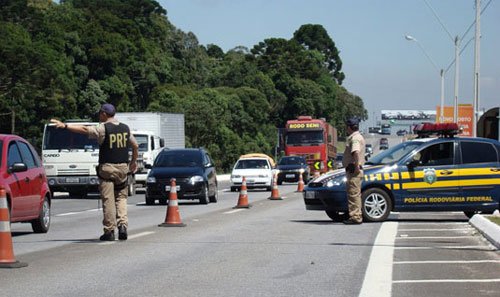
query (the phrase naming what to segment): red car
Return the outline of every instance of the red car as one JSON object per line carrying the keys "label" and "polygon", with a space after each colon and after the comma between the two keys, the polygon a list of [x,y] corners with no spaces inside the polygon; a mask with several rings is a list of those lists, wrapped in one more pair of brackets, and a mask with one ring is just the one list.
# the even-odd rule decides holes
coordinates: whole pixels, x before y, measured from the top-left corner
{"label": "red car", "polygon": [[0,187],[5,189],[10,213],[10,218],[11,222],[30,222],[35,233],[44,233],[48,232],[50,224],[50,216],[51,196],[44,168],[41,161],[33,147],[24,139],[15,135],[0,134]]}

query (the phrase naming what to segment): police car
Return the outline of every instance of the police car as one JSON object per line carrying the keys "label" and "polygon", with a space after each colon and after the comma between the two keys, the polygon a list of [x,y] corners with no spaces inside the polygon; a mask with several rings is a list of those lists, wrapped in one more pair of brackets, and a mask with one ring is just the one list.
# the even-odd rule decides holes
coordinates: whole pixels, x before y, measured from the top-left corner
{"label": "police car", "polygon": [[[491,139],[479,138],[455,137],[459,132],[458,124],[420,124],[414,130],[420,137],[400,144],[382,152],[367,161],[364,168],[364,179],[362,185],[362,212],[365,221],[384,221],[392,211],[462,211],[469,217],[478,212],[491,213],[499,208],[500,192],[500,142]],[[337,170],[321,176],[311,181],[304,190],[305,209],[326,211],[327,215],[334,221],[340,221],[346,218],[348,211],[346,188],[346,176],[344,170]],[[435,134],[440,136],[431,138]]]}

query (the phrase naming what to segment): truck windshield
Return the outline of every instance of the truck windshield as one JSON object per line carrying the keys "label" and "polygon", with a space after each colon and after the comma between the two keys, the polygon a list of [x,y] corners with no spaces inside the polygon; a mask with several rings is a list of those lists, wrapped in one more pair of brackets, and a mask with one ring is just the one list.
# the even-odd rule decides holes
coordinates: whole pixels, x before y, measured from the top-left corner
{"label": "truck windshield", "polygon": [[85,135],[72,132],[66,129],[58,129],[54,126],[47,126],[45,130],[44,140],[43,147],[44,150],[62,150],[69,149],[67,150],[76,149],[98,149],[99,145],[96,139],[90,139]]}
{"label": "truck windshield", "polygon": [[416,148],[422,145],[422,142],[416,141],[408,142],[401,143],[370,158],[365,164],[368,165],[387,165],[392,164],[398,161]]}
{"label": "truck windshield", "polygon": [[134,136],[137,142],[139,147],[138,150],[139,152],[143,152],[148,151],[148,136],[146,135],[134,134]]}
{"label": "truck windshield", "polygon": [[286,144],[292,146],[296,146],[315,145],[324,143],[322,131],[302,131],[300,132],[287,132],[286,137]]}

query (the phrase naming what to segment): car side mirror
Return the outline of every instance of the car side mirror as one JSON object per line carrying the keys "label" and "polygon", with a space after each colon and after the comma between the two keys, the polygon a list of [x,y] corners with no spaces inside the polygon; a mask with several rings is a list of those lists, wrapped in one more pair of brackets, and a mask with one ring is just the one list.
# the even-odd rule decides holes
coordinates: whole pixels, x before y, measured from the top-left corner
{"label": "car side mirror", "polygon": [[160,138],[160,147],[165,147],[165,142],[164,138]]}
{"label": "car side mirror", "polygon": [[147,169],[152,169],[152,165],[150,164],[146,164],[148,163],[144,164],[144,167]]}
{"label": "car side mirror", "polygon": [[206,163],[205,166],[207,168],[213,167],[213,164],[211,163]]}
{"label": "car side mirror", "polygon": [[24,172],[28,170],[27,165],[23,163],[15,163],[10,167],[9,168],[9,172],[15,173],[16,172]]}

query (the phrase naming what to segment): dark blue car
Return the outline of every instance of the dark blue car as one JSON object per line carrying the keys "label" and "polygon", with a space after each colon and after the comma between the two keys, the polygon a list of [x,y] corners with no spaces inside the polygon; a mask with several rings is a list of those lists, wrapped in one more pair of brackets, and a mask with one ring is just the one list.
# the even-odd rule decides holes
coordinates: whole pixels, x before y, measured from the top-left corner
{"label": "dark blue car", "polygon": [[207,204],[210,202],[217,202],[218,196],[218,188],[215,168],[213,163],[207,152],[203,149],[163,149],[156,158],[152,167],[147,164],[146,168],[151,168],[146,181],[146,190],[145,201],[147,205],[153,205],[157,199],[162,204],[166,204],[170,190],[170,180],[175,177],[176,181],[177,199],[198,199],[201,204]]}
{"label": "dark blue car", "polygon": [[[480,138],[442,137],[416,139],[399,144],[369,159],[364,168],[364,180],[362,184],[362,213],[365,221],[384,221],[392,211],[462,211],[469,217],[478,212],[491,213],[499,208],[500,190],[500,143],[495,140]],[[304,190],[305,209],[325,211],[332,220],[339,221],[345,218],[348,211],[346,189],[346,178],[345,171],[341,169],[324,175],[311,181]]]}
{"label": "dark blue car", "polygon": [[302,174],[304,182],[308,181],[310,176],[310,170],[304,157],[298,156],[285,156],[280,159],[277,166],[278,172],[277,184],[280,185],[284,182],[298,182],[301,174]]}

